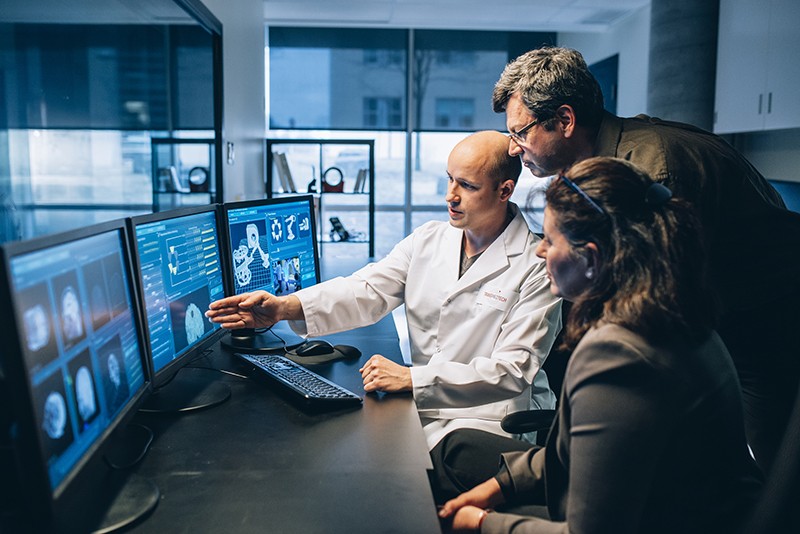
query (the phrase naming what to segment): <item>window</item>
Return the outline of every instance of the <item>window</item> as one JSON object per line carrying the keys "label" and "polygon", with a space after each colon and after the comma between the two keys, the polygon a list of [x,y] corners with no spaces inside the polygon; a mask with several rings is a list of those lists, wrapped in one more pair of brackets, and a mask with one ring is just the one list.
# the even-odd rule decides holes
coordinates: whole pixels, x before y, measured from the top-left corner
{"label": "window", "polygon": [[396,67],[404,68],[405,53],[400,50],[382,49],[364,49],[364,65],[371,67],[387,68]]}
{"label": "window", "polygon": [[[491,93],[500,73],[510,60],[535,47],[555,43],[555,33],[428,30],[393,30],[379,29],[270,27],[268,31],[269,79],[269,137],[371,138],[375,140],[376,206],[376,253],[380,256],[423,220],[447,217],[444,197],[447,188],[446,163],[451,148],[469,133],[481,129],[505,130],[505,117],[491,110]],[[391,220],[391,232],[382,229],[382,222]],[[521,193],[515,197],[518,204],[525,204]],[[413,73],[409,84],[407,68]],[[408,118],[412,119],[413,129],[408,126]]]}
{"label": "window", "polygon": [[375,129],[397,129],[403,123],[402,119],[401,98],[364,98],[364,127]]}
{"label": "window", "polygon": [[474,121],[474,100],[466,98],[437,98],[435,103],[436,117],[436,126],[443,129],[449,129],[452,127],[467,130],[471,129]]}

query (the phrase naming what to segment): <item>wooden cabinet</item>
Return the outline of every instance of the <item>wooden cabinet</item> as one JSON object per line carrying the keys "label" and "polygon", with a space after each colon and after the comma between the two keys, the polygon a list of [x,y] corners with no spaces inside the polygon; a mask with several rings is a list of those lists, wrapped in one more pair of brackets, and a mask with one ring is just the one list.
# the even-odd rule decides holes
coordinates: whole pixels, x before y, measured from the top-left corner
{"label": "wooden cabinet", "polygon": [[367,245],[369,258],[375,256],[374,139],[267,139],[265,148],[266,192],[268,197],[284,194],[309,193],[317,195],[317,224],[320,244],[335,243],[363,243]]}
{"label": "wooden cabinet", "polygon": [[714,133],[731,133],[800,127],[800,98],[797,91],[800,86],[800,32],[796,31],[800,23],[800,3],[796,0],[720,0]]}

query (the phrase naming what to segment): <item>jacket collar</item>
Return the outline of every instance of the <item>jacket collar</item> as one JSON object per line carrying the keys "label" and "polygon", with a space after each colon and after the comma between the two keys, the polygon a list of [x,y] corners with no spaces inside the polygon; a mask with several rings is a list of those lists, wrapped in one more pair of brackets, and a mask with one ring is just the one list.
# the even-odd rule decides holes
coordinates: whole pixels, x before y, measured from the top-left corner
{"label": "jacket collar", "polygon": [[622,129],[622,120],[618,117],[606,111],[604,114],[595,143],[594,152],[594,156],[616,156],[617,148],[621,139]]}
{"label": "jacket collar", "polygon": [[[453,294],[480,282],[507,268],[510,262],[509,258],[523,253],[530,234],[528,225],[522,213],[516,204],[508,202],[513,214],[513,219],[504,230],[457,282],[454,287]],[[461,247],[463,236],[463,231],[451,227],[452,231],[448,239],[447,252],[450,256],[448,262],[457,278],[460,265]]]}

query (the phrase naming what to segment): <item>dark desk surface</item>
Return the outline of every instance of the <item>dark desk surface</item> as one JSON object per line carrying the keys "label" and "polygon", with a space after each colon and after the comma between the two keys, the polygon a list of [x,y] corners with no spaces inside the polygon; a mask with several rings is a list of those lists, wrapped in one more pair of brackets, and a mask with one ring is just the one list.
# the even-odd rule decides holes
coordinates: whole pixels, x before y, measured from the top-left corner
{"label": "dark desk surface", "polygon": [[[156,434],[151,449],[136,471],[156,483],[163,496],[152,515],[135,528],[134,532],[371,532],[440,532],[426,471],[430,461],[421,427],[411,395],[365,395],[362,408],[323,413],[309,412],[267,380],[250,373],[248,365],[218,347],[194,364],[249,376],[245,379],[213,371],[184,370],[180,372],[209,373],[230,386],[233,395],[224,404],[205,410],[179,415],[138,414],[136,420],[152,428]],[[373,326],[324,338],[333,344],[346,343],[359,347],[363,353],[360,361],[339,362],[317,365],[309,368],[360,394],[364,394],[358,369],[375,352],[402,362],[394,328],[390,316]]]}

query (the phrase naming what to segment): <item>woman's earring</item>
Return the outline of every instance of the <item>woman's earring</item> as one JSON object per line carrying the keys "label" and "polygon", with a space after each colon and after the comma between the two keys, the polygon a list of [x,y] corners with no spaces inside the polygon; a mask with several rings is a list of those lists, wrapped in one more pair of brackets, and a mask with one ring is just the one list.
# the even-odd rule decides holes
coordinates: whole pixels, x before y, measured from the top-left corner
{"label": "woman's earring", "polygon": [[594,275],[594,271],[592,267],[588,267],[585,273],[586,278],[589,279],[593,279]]}

